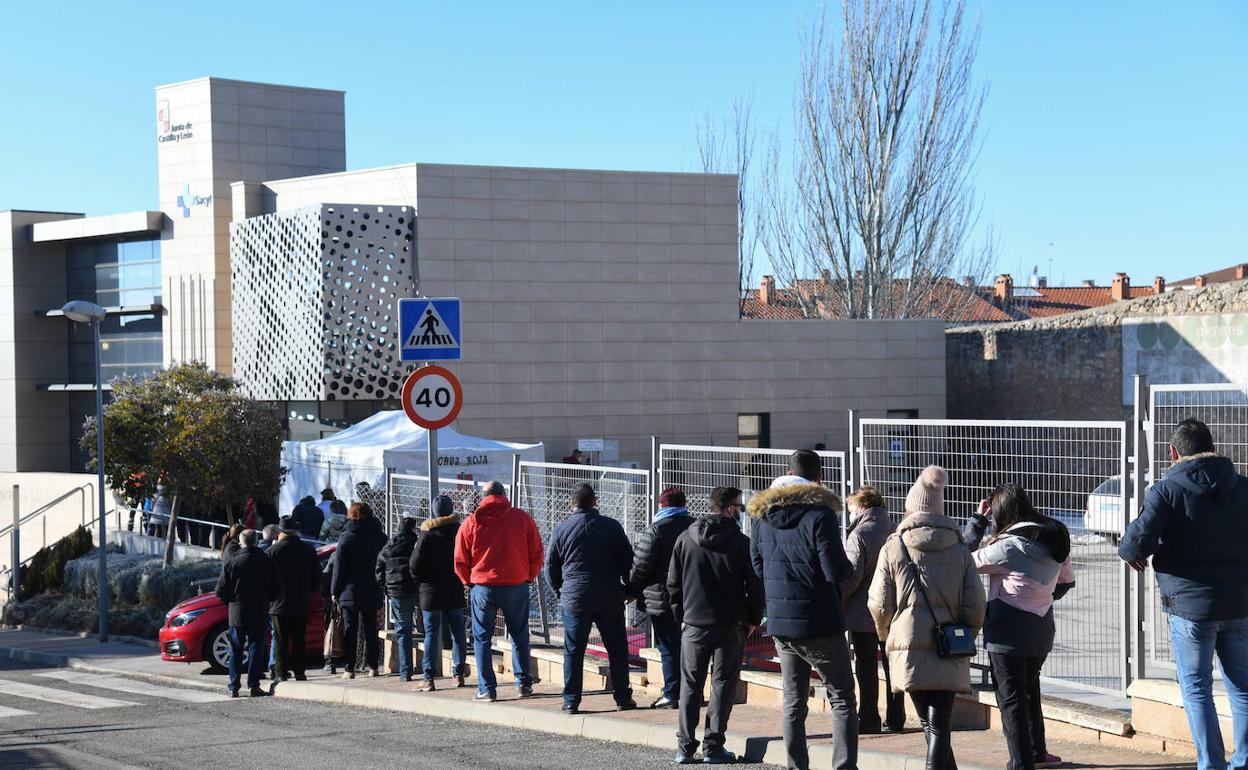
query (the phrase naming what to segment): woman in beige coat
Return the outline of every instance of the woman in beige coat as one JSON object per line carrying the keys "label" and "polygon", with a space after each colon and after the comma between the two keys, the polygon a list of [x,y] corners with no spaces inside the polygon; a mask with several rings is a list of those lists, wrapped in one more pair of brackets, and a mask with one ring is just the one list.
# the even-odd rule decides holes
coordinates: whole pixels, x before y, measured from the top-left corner
{"label": "woman in beige coat", "polygon": [[[916,570],[921,576],[938,622],[971,626],[977,633],[984,621],[985,594],[971,555],[954,521],[943,514],[943,493],[949,477],[944,469],[931,465],[922,472],[906,497],[906,517],[883,546],[868,597],[868,607],[876,624],[878,637],[885,640],[893,691],[909,693],[924,728],[928,745],[926,770],[957,770],[951,746],[951,720],[955,693],[970,691],[969,657],[940,657],[935,646],[935,624],[918,588]],[[914,567],[908,564],[902,548],[906,548]]]}

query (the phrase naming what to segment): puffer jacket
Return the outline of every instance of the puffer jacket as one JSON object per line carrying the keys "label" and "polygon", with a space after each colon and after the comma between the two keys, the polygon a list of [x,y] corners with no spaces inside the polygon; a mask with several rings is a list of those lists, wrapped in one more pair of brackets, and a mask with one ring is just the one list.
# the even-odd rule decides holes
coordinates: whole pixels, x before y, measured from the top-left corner
{"label": "puffer jacket", "polygon": [[409,570],[419,587],[419,603],[422,610],[431,611],[451,610],[465,607],[464,585],[454,571],[454,552],[456,537],[460,527],[460,519],[456,514],[425,520],[421,526],[420,536],[409,560]]}
{"label": "puffer jacket", "polygon": [[885,641],[893,692],[933,691],[970,692],[970,659],[966,657],[941,658],[937,652],[934,638],[935,622],[918,589],[915,569],[907,567],[901,550],[904,543],[923,580],[937,620],[942,624],[954,623],[969,626],[977,632],[983,626],[986,597],[970,551],[965,545],[954,521],[943,514],[913,513],[906,517],[885,543],[869,591],[868,606],[875,621],[878,636]]}
{"label": "puffer jacket", "polygon": [[1248,617],[1248,478],[1238,474],[1231,460],[1211,452],[1183,458],[1168,470],[1164,479],[1147,490],[1141,515],[1126,528],[1119,545],[1119,556],[1126,561],[1142,561],[1151,556],[1162,598],[1165,612],[1193,621],[1224,620]]}
{"label": "puffer jacket", "polygon": [[331,587],[331,593],[342,605],[361,611],[375,611],[382,606],[382,592],[374,571],[377,556],[387,541],[380,522],[375,518],[359,520],[349,520],[338,541]]}
{"label": "puffer jacket", "polygon": [[546,573],[548,584],[559,595],[561,607],[574,614],[606,612],[620,608],[624,604],[626,586],[633,564],[632,547],[620,523],[614,519],[603,516],[595,509],[575,510],[571,516],[555,528],[546,557]]}
{"label": "puffer jacket", "polygon": [[849,577],[852,569],[843,549],[836,513],[840,510],[840,501],[829,489],[815,483],[798,483],[758,492],[751,499],[746,510],[754,521],[751,536],[751,557],[756,574],[764,579],[767,613],[767,630],[773,636],[795,639],[831,637],[846,632],[839,582]]}
{"label": "puffer jacket", "polygon": [[409,562],[418,538],[415,519],[405,519],[399,531],[394,534],[378,554],[375,569],[377,580],[384,588],[385,595],[389,598],[417,599],[419,588],[410,571]]}
{"label": "puffer jacket", "polygon": [[1051,652],[1055,631],[1052,604],[1074,586],[1074,572],[1070,562],[1071,542],[1068,530],[1060,521],[1046,517],[1041,523],[1021,522],[996,537],[982,548],[978,548],[988,524],[986,517],[975,515],[963,530],[963,536],[969,547],[979,573],[989,576],[987,615],[983,631],[985,648],[990,652],[1024,657],[1043,658]]}
{"label": "puffer jacket", "polygon": [[674,546],[678,537],[686,531],[695,520],[684,507],[670,507],[659,510],[654,521],[643,532],[634,548],[633,566],[629,580],[629,593],[640,598],[640,603],[647,614],[653,616],[671,615],[670,599],[667,588],[667,577]]}
{"label": "puffer jacket", "polygon": [[741,531],[735,519],[717,515],[700,519],[687,528],[675,543],[666,582],[673,615],[677,621],[695,627],[707,627],[721,625],[757,625],[761,620],[765,605],[763,583],[751,566],[748,539]]}
{"label": "puffer jacket", "polygon": [[843,598],[846,624],[850,632],[872,633],[876,631],[875,623],[867,607],[867,598],[871,580],[875,572],[880,551],[887,539],[895,530],[891,515],[883,508],[873,508],[862,513],[851,522],[846,533],[845,553],[853,568],[851,574],[839,583]]}

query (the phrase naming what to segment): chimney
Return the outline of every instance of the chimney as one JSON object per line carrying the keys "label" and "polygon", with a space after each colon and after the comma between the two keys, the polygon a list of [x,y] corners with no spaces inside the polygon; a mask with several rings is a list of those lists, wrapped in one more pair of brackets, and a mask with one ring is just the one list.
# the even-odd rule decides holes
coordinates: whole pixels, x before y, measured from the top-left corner
{"label": "chimney", "polygon": [[1095,287],[1095,281],[1092,279],[1084,279],[1081,283],[1082,287],[1086,287],[1090,288]]}
{"label": "chimney", "polygon": [[1165,293],[1166,287],[1166,282],[1164,277],[1158,276],[1154,279],[1153,287],[1155,293],[1159,295]]}
{"label": "chimney", "polygon": [[1235,280],[1241,280],[1248,279],[1248,263],[1241,263],[1235,267]]}
{"label": "chimney", "polygon": [[1013,283],[1011,274],[1003,274],[996,277],[994,288],[994,298],[998,303],[1003,304],[1011,302],[1013,297]]}
{"label": "chimney", "polygon": [[971,288],[975,287],[976,283],[974,276],[964,276],[962,279],[962,285],[966,287]]}
{"label": "chimney", "polygon": [[1195,285],[1195,288],[1200,289],[1205,287],[1207,282],[1205,276],[1201,275],[1196,277],[1194,281]]}
{"label": "chimney", "polygon": [[759,301],[766,306],[772,304],[775,299],[775,294],[776,290],[774,277],[765,274],[761,279],[759,291]]}
{"label": "chimney", "polygon": [[1038,278],[1037,287],[1041,289],[1047,288],[1047,277],[1043,276]]}
{"label": "chimney", "polygon": [[1118,272],[1114,277],[1111,288],[1111,296],[1114,301],[1120,301],[1130,298],[1130,280],[1128,275],[1123,272]]}

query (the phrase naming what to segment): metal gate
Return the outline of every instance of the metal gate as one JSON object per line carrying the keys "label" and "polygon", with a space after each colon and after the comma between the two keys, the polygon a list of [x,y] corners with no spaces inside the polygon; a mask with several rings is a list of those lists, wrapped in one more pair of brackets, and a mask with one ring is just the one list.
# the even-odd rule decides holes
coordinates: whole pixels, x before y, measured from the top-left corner
{"label": "metal gate", "polygon": [[[658,488],[678,487],[686,493],[689,510],[695,514],[709,514],[709,493],[717,486],[730,486],[742,489],[746,501],[756,492],[767,489],[773,480],[788,473],[792,449],[750,448],[663,444],[658,451]],[[819,451],[823,468],[823,483],[841,497],[846,494],[848,482],[846,452]]]}
{"label": "metal gate", "polygon": [[[897,522],[903,514],[906,494],[923,468],[934,463],[948,469],[950,481],[945,493],[945,513],[962,526],[997,484],[1011,480],[1024,486],[1038,510],[1067,524],[1072,537],[1072,559],[1077,581],[1075,589],[1054,607],[1057,637],[1045,667],[1046,677],[1077,688],[1123,694],[1132,677],[1127,665],[1130,640],[1129,568],[1117,558],[1116,543],[1128,520],[1127,422],[1007,421],[861,419],[858,423],[860,480],[878,488]],[[988,656],[982,651],[973,662],[986,666]]]}
{"label": "metal gate", "polygon": [[[554,529],[569,517],[575,508],[572,495],[574,487],[581,482],[589,483],[597,492],[599,513],[619,521],[632,544],[651,521],[649,471],[613,467],[520,461],[515,505],[527,511],[536,521],[544,549],[548,550]],[[563,637],[563,627],[556,594],[542,579],[534,586],[531,606],[545,638]],[[645,646],[648,624],[645,615],[630,604],[626,609],[626,618],[630,655],[636,657],[640,648]],[[590,638],[589,650],[601,654],[605,651],[596,628]]]}
{"label": "metal gate", "polygon": [[[1148,411],[1144,418],[1148,456],[1141,459],[1141,466],[1149,470],[1146,482],[1150,485],[1163,478],[1170,466],[1169,440],[1175,428],[1185,419],[1194,418],[1207,424],[1212,434],[1217,451],[1233,461],[1239,473],[1248,475],[1248,383],[1220,383],[1216,384],[1173,384],[1148,386]],[[1168,671],[1174,671],[1174,662],[1168,632],[1168,626],[1155,576],[1151,568],[1144,575],[1146,620],[1143,628],[1148,665]],[[1143,387],[1136,385],[1137,399],[1141,397]]]}

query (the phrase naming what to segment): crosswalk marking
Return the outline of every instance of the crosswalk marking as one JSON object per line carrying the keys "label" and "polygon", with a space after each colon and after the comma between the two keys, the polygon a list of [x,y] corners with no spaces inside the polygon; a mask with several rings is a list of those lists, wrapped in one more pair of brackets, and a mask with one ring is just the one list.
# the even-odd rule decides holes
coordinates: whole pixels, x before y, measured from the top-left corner
{"label": "crosswalk marking", "polygon": [[142,705],[136,702],[90,695],[9,680],[0,679],[0,694],[86,709],[100,709]]}
{"label": "crosswalk marking", "polygon": [[16,717],[23,716],[33,715],[34,712],[30,712],[24,710],[0,706],[0,718]]}
{"label": "crosswalk marking", "polygon": [[113,676],[101,675],[72,671],[59,670],[35,675],[40,677],[59,680],[68,683],[138,695],[158,697],[190,703],[205,703],[229,700],[228,694],[165,686]]}

